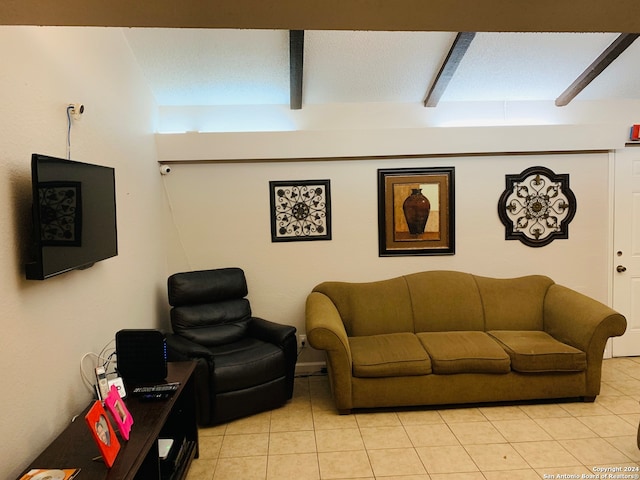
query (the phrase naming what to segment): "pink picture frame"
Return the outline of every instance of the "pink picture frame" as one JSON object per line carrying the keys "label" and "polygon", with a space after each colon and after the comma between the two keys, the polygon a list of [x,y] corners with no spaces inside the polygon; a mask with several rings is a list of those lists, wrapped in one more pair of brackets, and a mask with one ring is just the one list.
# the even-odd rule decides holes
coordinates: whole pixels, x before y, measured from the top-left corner
{"label": "pink picture frame", "polygon": [[112,385],[106,398],[105,399],[105,403],[124,440],[129,440],[131,428],[134,422],[132,416],[128,410],[125,403],[121,397],[116,386]]}

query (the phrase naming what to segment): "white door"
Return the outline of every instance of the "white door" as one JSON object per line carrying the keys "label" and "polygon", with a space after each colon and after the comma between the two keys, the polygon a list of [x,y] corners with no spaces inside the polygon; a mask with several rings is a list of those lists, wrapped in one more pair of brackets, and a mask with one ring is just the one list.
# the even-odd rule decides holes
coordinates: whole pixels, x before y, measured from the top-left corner
{"label": "white door", "polygon": [[640,145],[616,151],[615,158],[615,203],[613,269],[613,308],[627,317],[627,329],[623,337],[615,337],[612,341],[612,355],[617,357],[622,356],[635,356],[640,355]]}

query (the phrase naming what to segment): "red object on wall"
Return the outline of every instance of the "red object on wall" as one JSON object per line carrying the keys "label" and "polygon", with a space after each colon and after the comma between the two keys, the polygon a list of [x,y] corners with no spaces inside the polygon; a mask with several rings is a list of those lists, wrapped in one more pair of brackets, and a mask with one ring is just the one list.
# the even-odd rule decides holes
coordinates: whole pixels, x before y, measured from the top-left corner
{"label": "red object on wall", "polygon": [[630,135],[630,139],[633,140],[640,140],[640,124],[634,124],[631,128]]}

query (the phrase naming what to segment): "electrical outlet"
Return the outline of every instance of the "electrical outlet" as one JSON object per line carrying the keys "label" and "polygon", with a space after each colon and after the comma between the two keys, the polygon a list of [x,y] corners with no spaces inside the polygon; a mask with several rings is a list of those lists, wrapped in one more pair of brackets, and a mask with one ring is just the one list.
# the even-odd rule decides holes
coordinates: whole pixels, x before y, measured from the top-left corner
{"label": "electrical outlet", "polygon": [[298,346],[299,348],[303,348],[306,347],[307,339],[306,335],[298,335]]}

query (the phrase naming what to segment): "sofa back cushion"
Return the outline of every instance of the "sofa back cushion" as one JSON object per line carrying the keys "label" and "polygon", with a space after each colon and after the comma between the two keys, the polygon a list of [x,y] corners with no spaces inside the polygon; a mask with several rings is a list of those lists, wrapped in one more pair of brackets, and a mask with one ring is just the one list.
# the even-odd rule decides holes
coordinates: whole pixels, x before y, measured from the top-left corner
{"label": "sofa back cushion", "polygon": [[476,282],[481,295],[484,309],[485,325],[485,330],[543,330],[543,308],[544,300],[547,290],[554,282],[548,277],[540,275],[532,275],[518,278],[502,279],[474,276]]}
{"label": "sofa back cushion", "polygon": [[415,332],[474,331],[484,331],[482,300],[473,275],[466,273],[450,271],[427,271],[404,276],[410,292],[415,322]]}
{"label": "sofa back cushion", "polygon": [[325,282],[315,287],[314,291],[327,295],[335,305],[342,319],[348,336],[377,335],[404,332],[413,332],[413,319],[411,307],[412,302],[404,278],[400,277],[392,279],[366,283],[332,282]]}

